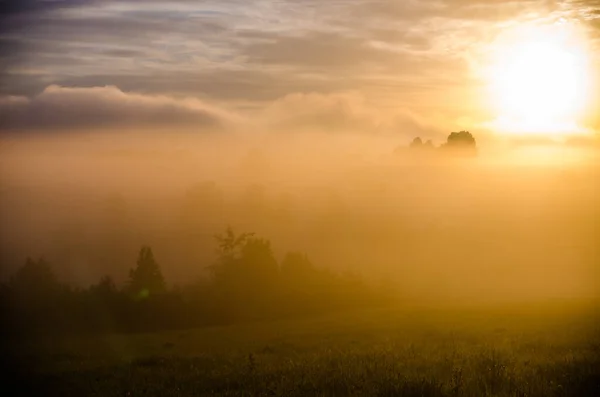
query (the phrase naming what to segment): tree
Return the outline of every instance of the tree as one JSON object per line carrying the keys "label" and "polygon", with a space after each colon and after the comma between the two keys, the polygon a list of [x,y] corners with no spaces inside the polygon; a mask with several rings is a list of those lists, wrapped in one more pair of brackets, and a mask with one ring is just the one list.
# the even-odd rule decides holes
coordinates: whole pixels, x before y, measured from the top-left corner
{"label": "tree", "polygon": [[462,131],[458,132],[453,132],[448,136],[446,144],[445,143],[444,148],[456,150],[460,151],[462,153],[470,155],[476,155],[477,151],[476,145],[476,141],[472,134],[468,131]]}
{"label": "tree", "polygon": [[218,244],[217,253],[219,261],[222,262],[227,261],[234,258],[240,254],[240,250],[244,245],[248,239],[253,237],[255,233],[243,233],[240,235],[236,236],[231,227],[228,227],[225,232],[225,234],[219,234],[215,235],[215,240],[216,238]]}
{"label": "tree", "polygon": [[217,262],[211,269],[215,281],[223,286],[235,286],[235,288],[253,289],[257,286],[265,286],[272,283],[278,275],[278,265],[271,248],[270,241],[255,237],[253,233],[243,233],[237,236],[231,228],[227,228],[225,234],[215,236],[218,243],[217,253],[218,257]]}
{"label": "tree", "polygon": [[423,146],[423,142],[421,138],[419,137],[415,137],[417,138],[414,138],[410,145],[411,148],[415,149],[419,149]]}
{"label": "tree", "polygon": [[140,251],[137,262],[137,266],[129,271],[129,288],[131,293],[138,299],[142,299],[152,295],[161,294],[166,291],[166,284],[159,266],[155,259],[151,248],[147,246],[143,246]]}
{"label": "tree", "polygon": [[233,318],[268,315],[277,305],[275,294],[278,288],[279,272],[279,267],[272,251],[270,241],[256,237],[251,233],[243,233],[237,236],[230,227],[224,234],[215,236],[218,242],[217,261],[211,268],[212,272],[212,282],[210,288],[216,299],[216,305],[222,313]]}
{"label": "tree", "polygon": [[217,241],[217,259],[214,265],[209,267],[212,276],[212,280],[219,293],[227,295],[238,292],[242,287],[246,281],[241,264],[241,251],[246,242],[254,235],[251,233],[243,233],[239,235],[235,234],[231,227],[228,227],[224,234],[218,234],[214,236]]}
{"label": "tree", "polygon": [[246,241],[254,235],[253,233],[242,233],[240,236],[235,234],[231,227],[228,227],[224,234],[218,234],[214,236],[217,243],[217,262],[209,268],[215,281],[219,281],[225,277],[229,277],[229,273],[234,272],[241,253],[241,248],[245,245]]}
{"label": "tree", "polygon": [[103,276],[98,283],[91,286],[88,291],[86,305],[80,318],[81,325],[90,330],[114,330],[130,321],[133,317],[131,312],[127,312],[127,307],[130,302],[126,299],[126,295],[122,294],[113,280],[110,276]]}
{"label": "tree", "polygon": [[49,263],[41,257],[38,261],[28,258],[25,263],[15,274],[10,281],[7,295],[9,306],[3,309],[7,311],[9,327],[18,333],[31,331],[36,332],[47,332],[53,329],[57,329],[65,324],[64,319],[71,312],[67,293],[68,289],[58,281]]}
{"label": "tree", "polygon": [[104,276],[98,283],[90,287],[90,292],[94,294],[103,299],[109,298],[115,296],[118,292],[117,286],[111,276]]}
{"label": "tree", "polygon": [[265,239],[250,237],[242,247],[240,260],[243,268],[249,279],[259,287],[271,287],[276,280],[279,270],[277,262],[273,254],[270,241]]}
{"label": "tree", "polygon": [[281,269],[282,275],[286,281],[303,285],[306,284],[314,278],[317,271],[316,269],[307,256],[308,255],[298,252],[288,252],[285,256],[281,264]]}
{"label": "tree", "polygon": [[55,275],[49,263],[43,257],[36,261],[27,257],[25,264],[17,270],[11,281],[10,286],[17,294],[43,298],[56,293],[60,288],[60,284],[57,280]]}
{"label": "tree", "polygon": [[428,152],[431,150],[429,149],[434,149],[434,146],[431,140],[424,141],[419,137],[415,137],[412,141],[409,146],[409,148],[419,152]]}

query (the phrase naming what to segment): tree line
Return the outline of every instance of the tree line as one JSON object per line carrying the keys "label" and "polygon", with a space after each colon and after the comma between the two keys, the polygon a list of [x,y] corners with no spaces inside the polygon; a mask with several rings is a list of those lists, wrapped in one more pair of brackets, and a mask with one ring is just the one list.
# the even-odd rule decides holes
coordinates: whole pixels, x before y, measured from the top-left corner
{"label": "tree line", "polygon": [[382,290],[372,287],[355,275],[340,274],[315,266],[304,252],[288,252],[279,263],[274,256],[270,241],[250,233],[237,234],[229,227],[225,233],[215,236],[217,245],[217,259],[208,269],[208,276],[191,282],[184,286],[168,287],[151,247],[143,246],[125,284],[119,288],[110,276],[105,276],[95,284],[85,288],[78,288],[62,283],[56,276],[50,263],[42,258],[36,260],[28,258],[10,279],[1,285],[0,293],[2,329],[5,334],[26,335],[38,333],[117,332],[145,331],[213,325],[253,320],[322,313],[339,310],[377,305],[385,302],[388,298]]}
{"label": "tree line", "polygon": [[[415,137],[409,145],[409,148],[416,152],[426,153],[430,153],[434,151],[434,149],[440,149],[447,153],[470,157],[476,156],[478,152],[475,137],[468,131],[461,131],[457,132],[451,132],[448,136],[446,142],[437,148],[436,148],[431,140],[423,141],[422,137]],[[403,146],[396,149],[397,154],[403,152]]]}

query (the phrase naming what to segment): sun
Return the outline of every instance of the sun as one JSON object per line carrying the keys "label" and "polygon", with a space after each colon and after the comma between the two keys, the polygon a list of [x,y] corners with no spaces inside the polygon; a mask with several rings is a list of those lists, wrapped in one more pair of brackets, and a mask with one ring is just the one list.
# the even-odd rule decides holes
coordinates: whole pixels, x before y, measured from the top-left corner
{"label": "sun", "polygon": [[492,106],[497,116],[494,126],[499,131],[516,134],[557,135],[575,134],[580,133],[579,120],[583,117],[589,102],[590,73],[588,59],[583,39],[571,28],[563,24],[517,30],[509,37],[497,41],[488,77],[489,88]]}

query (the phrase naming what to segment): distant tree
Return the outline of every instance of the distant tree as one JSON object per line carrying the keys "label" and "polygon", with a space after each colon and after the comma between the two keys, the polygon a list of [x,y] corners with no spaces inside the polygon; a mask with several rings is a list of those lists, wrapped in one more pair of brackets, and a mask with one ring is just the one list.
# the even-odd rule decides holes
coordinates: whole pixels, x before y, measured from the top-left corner
{"label": "distant tree", "polygon": [[10,285],[11,289],[20,295],[37,296],[45,296],[54,294],[60,289],[60,285],[49,263],[43,258],[38,259],[37,261],[27,257],[25,264],[19,268],[11,280]]}
{"label": "distant tree", "polygon": [[218,244],[216,263],[211,267],[212,275],[212,290],[220,308],[231,316],[240,317],[265,315],[277,305],[274,294],[278,287],[279,275],[279,267],[272,251],[270,241],[255,237],[253,233],[243,233],[237,236],[230,227],[224,234],[215,236]]}
{"label": "distant tree", "polygon": [[255,233],[243,233],[239,235],[236,235],[231,227],[228,227],[224,234],[219,234],[215,235],[215,240],[217,240],[217,250],[218,262],[223,263],[229,262],[233,259],[238,258],[241,252],[241,249],[247,241],[248,239],[253,237]]}
{"label": "distant tree", "polygon": [[218,254],[217,263],[211,267],[215,281],[230,284],[234,281],[237,286],[240,284],[248,285],[255,284],[262,284],[271,282],[278,275],[278,265],[271,248],[269,240],[254,237],[254,233],[243,233],[237,236],[231,228],[227,228],[225,234],[215,236],[218,243],[217,256]]}
{"label": "distant tree", "polygon": [[209,267],[212,276],[212,280],[223,294],[226,290],[235,289],[239,287],[241,273],[240,260],[242,248],[249,239],[253,237],[254,233],[243,233],[239,235],[235,234],[231,227],[228,227],[224,234],[218,234],[214,236],[217,243],[217,250],[216,248],[217,259],[215,264]]}
{"label": "distant tree", "polygon": [[466,131],[461,131],[459,132],[453,132],[448,136],[447,141],[448,145],[466,145],[475,146],[476,142],[473,136],[470,132]]}
{"label": "distant tree", "polygon": [[153,295],[164,293],[166,290],[166,284],[159,266],[155,259],[151,247],[143,246],[140,251],[137,262],[137,266],[129,271],[129,290],[138,299],[147,297]]}
{"label": "distant tree", "polygon": [[289,252],[284,257],[281,264],[281,272],[284,279],[292,283],[303,284],[314,278],[316,271],[316,269],[307,256],[308,255],[298,252]]}
{"label": "distant tree", "polygon": [[276,280],[279,270],[277,262],[273,254],[270,241],[265,239],[252,237],[247,240],[242,248],[240,260],[245,272],[249,278],[260,286],[267,287],[271,287]]}
{"label": "distant tree", "polygon": [[81,317],[82,325],[87,329],[101,331],[114,330],[132,320],[134,316],[126,311],[131,302],[125,296],[117,287],[111,276],[105,276],[96,284],[89,287],[88,294],[87,305]]}
{"label": "distant tree", "polygon": [[472,134],[468,131],[461,131],[459,132],[453,132],[448,136],[446,144],[445,143],[444,148],[458,150],[462,153],[473,155],[477,153],[476,141]]}
{"label": "distant tree", "polygon": [[71,309],[69,296],[68,289],[58,281],[49,263],[43,258],[36,260],[27,257],[25,264],[14,274],[9,283],[6,297],[9,305],[2,309],[7,311],[7,326],[17,333],[34,332],[44,332],[60,328],[64,323],[64,318],[69,314]]}
{"label": "distant tree", "polygon": [[281,279],[284,290],[282,295],[291,310],[308,312],[322,309],[328,304],[326,291],[330,291],[332,286],[331,280],[327,273],[321,272],[315,267],[306,254],[298,252],[289,252],[284,257],[281,263]]}
{"label": "distant tree", "polygon": [[[434,146],[431,140],[428,140],[424,142],[421,137],[415,137],[411,142],[409,146],[409,148],[419,152],[424,152],[434,148]],[[397,153],[401,152],[397,149]]]}
{"label": "distant tree", "polygon": [[97,284],[90,287],[90,292],[91,292],[101,298],[108,298],[114,296],[118,293],[118,289],[113,279],[109,276],[103,276]]}
{"label": "distant tree", "polygon": [[419,137],[415,137],[417,138],[414,138],[410,145],[410,147],[414,149],[418,149],[422,148],[423,144],[423,142],[421,138]]}

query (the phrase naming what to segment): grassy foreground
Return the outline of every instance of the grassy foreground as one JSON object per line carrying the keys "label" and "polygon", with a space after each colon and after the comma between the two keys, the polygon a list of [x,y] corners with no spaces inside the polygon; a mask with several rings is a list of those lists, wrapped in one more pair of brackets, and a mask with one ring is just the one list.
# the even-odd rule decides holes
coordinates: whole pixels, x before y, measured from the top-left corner
{"label": "grassy foreground", "polygon": [[149,334],[91,336],[63,339],[49,338],[12,343],[3,354],[13,358],[11,378],[16,388],[12,395],[109,396],[255,395],[276,396],[600,396],[600,330],[595,312],[587,310],[530,307],[525,309],[461,309],[385,309],[311,318]]}

